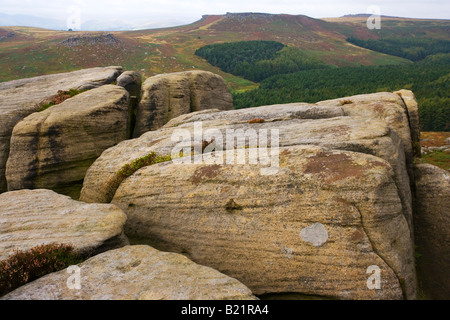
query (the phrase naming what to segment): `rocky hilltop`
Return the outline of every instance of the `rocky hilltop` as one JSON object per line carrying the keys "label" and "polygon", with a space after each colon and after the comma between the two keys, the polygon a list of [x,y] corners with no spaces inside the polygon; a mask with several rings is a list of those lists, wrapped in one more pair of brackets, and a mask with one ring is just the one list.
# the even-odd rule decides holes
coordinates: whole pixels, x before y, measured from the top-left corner
{"label": "rocky hilltop", "polygon": [[[93,257],[81,264],[83,287],[79,291],[67,290],[64,271],[50,274],[7,295],[6,299],[250,299],[286,294],[338,299],[416,299],[421,291],[429,298],[450,298],[445,272],[448,267],[449,173],[433,166],[420,164],[420,139],[418,106],[412,91],[386,92],[348,97],[314,104],[298,103],[234,110],[231,96],[223,79],[209,72],[197,71],[159,75],[143,81],[138,73],[111,67],[0,84],[0,116],[5,122],[1,151],[3,188],[0,197],[0,259],[7,259],[17,249],[26,249],[45,243],[69,243],[81,252],[88,252]],[[38,113],[39,106],[59,91],[75,89],[83,91]],[[415,247],[424,256],[417,264]]]}
{"label": "rocky hilltop", "polygon": [[121,44],[122,41],[110,33],[106,34],[94,35],[89,34],[85,34],[72,37],[60,42],[60,45],[68,47],[74,47],[82,45],[93,45],[102,44],[113,45],[117,46]]}

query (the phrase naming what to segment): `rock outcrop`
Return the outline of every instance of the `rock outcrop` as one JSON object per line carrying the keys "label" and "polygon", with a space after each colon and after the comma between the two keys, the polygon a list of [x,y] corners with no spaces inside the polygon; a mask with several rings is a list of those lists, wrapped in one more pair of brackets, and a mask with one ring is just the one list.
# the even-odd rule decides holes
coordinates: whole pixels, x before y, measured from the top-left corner
{"label": "rock outcrop", "polygon": [[[182,253],[198,263],[210,266],[241,281],[257,294],[289,292],[346,299],[412,299],[416,297],[416,280],[414,264],[412,200],[411,187],[413,150],[408,109],[401,97],[393,93],[379,93],[338,99],[314,104],[297,104],[270,106],[234,111],[207,110],[179,117],[170,121],[161,129],[143,134],[140,138],[124,142],[105,151],[89,169],[84,182],[81,199],[88,202],[111,202],[122,208],[129,217],[125,229],[133,241],[150,244],[158,249]],[[200,142],[200,154],[203,144],[213,161],[181,166],[178,159],[141,169],[127,178],[117,175],[124,166],[152,152],[171,156],[175,146],[180,146],[180,135],[187,134],[191,138],[182,142],[183,156],[190,155]],[[266,150],[266,146],[279,142],[279,156],[274,175],[261,175],[267,167],[263,162],[240,164],[226,165],[218,160],[221,141],[224,149],[247,152]],[[381,270],[381,289],[372,290],[367,287],[368,271],[373,265]],[[246,135],[249,141],[239,146],[225,141],[233,129],[238,140]],[[195,136],[201,122],[204,135],[199,138]],[[279,132],[278,141],[271,139],[274,132]],[[260,134],[268,136],[262,140]]]}
{"label": "rock outcrop", "polygon": [[17,35],[14,32],[1,29],[0,30],[0,41],[1,41],[15,37]]}
{"label": "rock outcrop", "polygon": [[106,85],[99,88],[82,93],[44,111],[31,114],[16,125],[12,133],[9,156],[6,171],[6,175],[9,191],[23,189],[50,189],[77,199],[79,194],[86,171],[103,151],[126,139],[129,128],[129,94],[124,88],[112,85]]}
{"label": "rock outcrop", "polygon": [[428,164],[419,164],[415,166],[416,178],[416,196],[415,229],[417,250],[420,255],[417,264],[420,286],[424,293],[426,298],[444,300],[450,299],[450,284],[448,275],[448,271],[450,267],[450,234],[448,229],[450,225],[450,172]]}
{"label": "rock outcrop", "polygon": [[419,106],[412,91],[408,90],[401,90],[394,93],[398,94],[401,97],[407,107],[410,126],[413,149],[414,156],[421,158],[420,145],[421,138],[420,131]]}
{"label": "rock outcrop", "polygon": [[87,46],[92,46],[101,44],[105,44],[111,46],[120,46],[122,43],[122,41],[110,33],[106,34],[101,34],[97,35],[85,34],[72,37],[66,39],[59,43],[59,45],[65,46],[70,48],[80,46],[82,45]]}
{"label": "rock outcrop", "polygon": [[[342,299],[413,299],[418,297],[414,245],[421,255],[418,266],[419,282],[426,298],[447,299],[450,295],[445,272],[449,268],[448,224],[450,177],[448,172],[429,165],[414,165],[421,154],[418,104],[412,92],[407,90],[361,95],[325,101],[314,104],[298,103],[232,110],[232,98],[223,79],[209,72],[193,71],[159,75],[143,82],[139,73],[111,67],[0,84],[0,119],[6,124],[0,133],[0,190],[37,189],[10,192],[0,195],[0,260],[18,249],[25,250],[41,244],[58,243],[72,244],[81,252],[100,254],[81,264],[82,290],[70,290],[67,286],[67,270],[46,276],[11,293],[6,299],[253,299],[254,295],[294,294]],[[69,89],[89,90],[38,113],[39,106],[59,95],[71,96]],[[53,191],[68,195],[83,202],[74,201]],[[130,243],[145,244],[117,249]]]}
{"label": "rock outcrop", "polygon": [[57,94],[59,90],[67,91],[71,89],[82,90],[90,89],[114,82],[122,72],[122,67],[109,67],[105,68],[96,68],[88,69],[67,73],[49,75],[0,83],[0,123],[2,124],[0,130],[0,192],[5,192],[7,189],[5,174],[6,163],[9,155],[9,150],[11,135],[14,127],[18,122],[32,113],[37,112],[41,103],[46,100]]}
{"label": "rock outcrop", "polygon": [[90,259],[79,265],[80,269],[80,289],[70,290],[67,284],[70,275],[67,270],[51,274],[22,287],[3,297],[4,300],[256,300],[250,290],[241,283],[210,268],[198,265],[181,255],[170,253],[164,253],[147,246],[128,246],[123,248],[104,253]]}
{"label": "rock outcrop", "polygon": [[413,108],[408,108],[411,104],[406,105],[402,97],[409,97],[408,101],[414,96],[411,91],[403,90],[401,94],[389,93],[382,92],[373,94],[352,96],[352,97],[331,100],[317,103],[320,105],[330,105],[340,106],[344,112],[346,116],[358,116],[368,118],[382,119],[401,139],[405,150],[407,165],[410,177],[413,175],[413,144],[412,131],[410,123],[409,110],[413,110]]}
{"label": "rock outcrop", "polygon": [[68,197],[57,194],[49,190],[22,190],[0,194],[0,260],[6,259],[17,250],[27,250],[43,244],[65,244],[72,245],[80,254],[87,255],[100,253],[104,251],[121,247],[127,245],[128,241],[123,232],[123,227],[127,218],[125,214],[116,206],[109,204],[88,204],[72,200]]}
{"label": "rock outcrop", "polygon": [[[281,131],[280,145],[284,146],[295,145],[299,139],[311,140],[308,133],[311,128],[303,127],[307,123],[306,119],[315,119],[339,117],[344,115],[343,111],[339,108],[322,107],[305,104],[293,104],[289,105],[270,106],[232,111],[207,110],[181,116],[172,120],[162,129],[146,133],[138,139],[125,141],[114,147],[105,151],[88,171],[84,182],[80,200],[88,202],[107,203],[111,201],[117,188],[122,181],[116,174],[123,166],[152,152],[156,152],[162,155],[170,155],[173,148],[177,145],[178,141],[172,141],[172,136],[176,130],[181,129],[188,130],[193,133],[195,122],[202,122],[204,130],[213,129],[220,130],[224,135],[227,128],[246,129],[256,126],[248,123],[251,119],[264,117],[267,122],[259,127],[263,126],[267,129],[274,128],[279,128],[279,121],[285,118],[286,130]],[[329,130],[327,137],[334,137],[333,130],[343,129],[338,123],[336,128]],[[316,127],[316,134],[323,131]],[[360,126],[361,130],[366,128]],[[294,135],[297,130],[298,134]],[[288,120],[292,120],[287,124]]]}
{"label": "rock outcrop", "polygon": [[135,96],[139,97],[140,95],[141,88],[142,84],[142,76],[140,73],[133,71],[124,71],[117,79],[117,85],[125,88],[130,94],[130,96]]}
{"label": "rock outcrop", "polygon": [[[280,149],[280,172],[274,176],[260,177],[260,166],[250,165],[221,166],[217,165],[191,165],[181,168],[178,164],[169,163],[146,167],[121,184],[112,202],[127,212],[126,232],[132,238],[149,243],[162,250],[184,253],[198,263],[210,266],[240,280],[257,294],[280,292],[299,292],[311,295],[330,296],[345,299],[403,299],[401,283],[406,283],[409,292],[415,281],[412,257],[412,249],[407,221],[403,215],[393,176],[393,171],[389,164],[379,158],[357,153],[327,150],[322,148],[298,146]],[[302,231],[318,222],[327,233],[329,238],[318,244],[302,237]],[[366,270],[373,265],[379,266],[383,275],[382,290],[368,290]]]}
{"label": "rock outcrop", "polygon": [[184,114],[209,109],[229,110],[233,109],[233,104],[232,97],[223,78],[210,72],[202,71],[189,71],[185,72],[158,75],[147,79],[144,83],[142,89],[142,97],[138,108],[136,128],[134,132],[134,137],[138,137],[148,131],[159,129],[170,120]]}

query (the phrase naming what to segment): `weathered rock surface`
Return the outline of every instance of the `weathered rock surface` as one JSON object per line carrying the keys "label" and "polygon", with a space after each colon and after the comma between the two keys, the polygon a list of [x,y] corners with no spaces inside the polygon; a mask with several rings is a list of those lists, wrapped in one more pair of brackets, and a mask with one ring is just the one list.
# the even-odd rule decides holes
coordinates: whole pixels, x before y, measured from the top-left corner
{"label": "weathered rock surface", "polygon": [[42,244],[69,244],[74,246],[77,251],[83,254],[94,254],[127,245],[128,241],[122,231],[127,217],[118,207],[108,204],[88,204],[72,200],[68,197],[57,194],[49,190],[21,190],[17,191],[0,194],[0,260],[5,259],[17,250],[27,250]]}
{"label": "weathered rock surface", "polygon": [[117,79],[117,85],[125,88],[130,94],[130,96],[137,96],[139,99],[142,83],[142,76],[140,73],[133,71],[124,71]]}
{"label": "weathered rock surface", "polygon": [[[413,175],[410,171],[413,158],[408,108],[397,93],[379,93],[327,101],[312,105],[300,103],[229,111],[209,110],[183,115],[170,121],[161,129],[143,134],[140,138],[124,142],[105,151],[90,168],[85,179],[81,199],[88,202],[112,202],[122,208],[129,217],[125,230],[134,243],[147,243],[159,249],[182,253],[198,263],[210,266],[243,282],[257,294],[288,292],[348,299],[412,299],[416,297],[416,281],[413,252],[413,224],[410,179]],[[203,130],[202,142],[212,143],[205,152],[217,151],[211,157],[220,155],[218,147],[222,141],[224,150],[252,150],[273,143],[270,133],[278,130],[280,150],[279,169],[274,175],[262,175],[261,169],[268,169],[263,163],[225,165],[221,162],[184,165],[169,162],[142,168],[126,179],[117,174],[122,167],[152,152],[169,156],[176,146],[180,147],[180,135],[187,132],[192,138],[182,143],[186,148],[185,155],[195,150],[195,132]],[[369,290],[367,269],[377,265],[381,271],[381,290]],[[224,141],[231,129],[237,138],[248,136],[248,142],[240,146]],[[270,134],[267,142],[258,139],[258,134]]]}
{"label": "weathered rock surface", "polygon": [[210,268],[198,265],[181,255],[170,253],[164,253],[147,246],[128,246],[123,248],[107,252],[94,257],[79,265],[81,278],[81,290],[69,290],[67,284],[69,273],[65,270],[51,274],[20,288],[5,296],[3,300],[256,300],[250,290],[238,281],[222,274]]}
{"label": "weathered rock surface", "polygon": [[[360,153],[337,151],[311,146],[280,148],[280,167],[277,175],[261,176],[259,165],[209,165],[205,164],[181,166],[170,162],[144,168],[121,184],[112,202],[123,209],[129,217],[125,229],[132,241],[144,242],[161,250],[183,253],[194,261],[214,268],[243,282],[256,294],[280,292],[296,292],[347,299],[403,299],[402,284],[408,296],[415,295],[415,276],[412,247],[407,220],[402,213],[401,203],[393,177],[394,173],[391,166],[380,158]],[[370,290],[367,286],[367,269],[374,265],[381,269],[382,278],[381,290]],[[319,223],[329,236],[318,243],[303,235],[303,229]]]}
{"label": "weathered rock surface", "polygon": [[[304,104],[287,105],[273,106],[234,111],[206,110],[181,116],[171,121],[163,128],[157,131],[149,132],[137,139],[125,141],[116,146],[105,151],[99,159],[88,170],[81,194],[81,201],[103,203],[111,201],[117,188],[121,181],[117,176],[117,172],[125,165],[154,151],[162,155],[170,155],[178,141],[172,141],[172,135],[176,129],[189,130],[193,134],[195,122],[202,122],[204,129],[212,128],[225,132],[226,128],[248,129],[256,126],[248,124],[249,120],[265,115],[268,124],[259,125],[270,129],[270,125],[278,129],[279,119],[292,120],[292,130],[283,130],[280,144],[283,145],[284,139],[290,139],[294,141],[287,145],[296,144],[291,135],[296,130],[308,131],[301,128],[306,122],[299,119],[318,118],[330,118],[343,115],[342,109],[320,107]],[[302,133],[296,136],[301,137]]]}
{"label": "weathered rock surface", "polygon": [[12,131],[15,125],[21,120],[32,113],[38,111],[40,103],[57,94],[59,90],[66,91],[72,89],[85,90],[94,88],[114,82],[122,72],[122,67],[109,67],[105,68],[95,68],[82,70],[74,72],[49,75],[0,83],[0,123],[2,124],[0,130],[0,193],[7,190],[5,174],[6,163],[9,155],[9,145]]}
{"label": "weathered rock surface", "polygon": [[[413,146],[412,131],[409,119],[409,110],[415,111],[407,106],[402,98],[403,96],[408,97],[407,102],[414,97],[412,91],[402,91],[401,98],[400,94],[383,92],[371,94],[367,94],[331,100],[317,103],[319,105],[336,106],[340,106],[347,116],[358,116],[366,118],[376,118],[381,119],[402,139],[405,150],[407,165],[411,177],[413,174]],[[411,106],[413,104],[407,103]]]}
{"label": "weathered rock surface", "polygon": [[450,225],[450,172],[428,164],[419,164],[415,166],[416,178],[416,199],[415,222],[415,228],[417,251],[421,255],[418,259],[418,274],[421,288],[425,294],[426,298],[447,300],[450,299],[450,285],[448,271],[450,268],[450,234],[448,229]]}
{"label": "weathered rock surface", "polygon": [[42,112],[34,113],[27,117],[16,125],[12,133],[9,157],[6,170],[8,190],[31,189],[50,189],[77,199],[79,194],[86,171],[95,160],[105,150],[126,139],[129,126],[129,94],[124,88],[112,85],[107,85],[82,93]]}
{"label": "weathered rock surface", "polygon": [[210,72],[202,71],[190,71],[184,72],[158,75],[150,78],[145,81],[142,88],[142,97],[138,108],[137,117],[137,122],[134,134],[134,138],[142,135],[143,133],[161,128],[170,120],[184,114],[209,109],[229,110],[233,109],[233,104],[232,97],[223,78]]}
{"label": "weathered rock surface", "polygon": [[[194,136],[195,123],[200,121],[205,132],[209,129],[218,130],[224,137],[227,130],[267,130],[280,129],[279,146],[310,145],[317,145],[329,148],[367,153],[377,155],[391,164],[395,172],[395,179],[397,183],[405,217],[412,229],[411,191],[409,187],[409,177],[406,168],[404,150],[402,141],[395,132],[388,127],[385,122],[379,119],[363,119],[359,117],[345,117],[342,108],[333,106],[320,106],[305,104],[291,104],[287,105],[267,106],[242,110],[218,112],[217,110],[210,110],[181,116],[171,121],[163,128],[155,132],[148,132],[138,139],[122,142],[117,146],[105,151],[87,172],[80,198],[82,201],[106,203],[111,201],[117,188],[123,180],[116,173],[125,165],[154,151],[162,155],[170,155],[178,141],[172,141],[172,134],[180,129],[187,130]],[[253,119],[264,119],[264,123],[248,123]],[[234,148],[235,144],[223,148]]]}
{"label": "weathered rock surface", "polygon": [[421,157],[420,148],[420,126],[419,107],[415,97],[412,91],[408,90],[401,90],[394,93],[398,94],[401,97],[407,108],[411,131],[411,135],[413,147],[414,155],[417,157]]}

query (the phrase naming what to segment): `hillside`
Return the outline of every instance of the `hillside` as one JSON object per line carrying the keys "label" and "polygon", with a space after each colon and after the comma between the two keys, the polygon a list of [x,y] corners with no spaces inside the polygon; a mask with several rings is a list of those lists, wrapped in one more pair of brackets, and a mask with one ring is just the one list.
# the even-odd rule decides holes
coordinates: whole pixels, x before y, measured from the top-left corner
{"label": "hillside", "polygon": [[216,43],[255,40],[271,40],[299,48],[324,62],[339,66],[378,65],[403,63],[407,60],[375,52],[352,45],[346,41],[348,36],[356,34],[367,34],[367,29],[362,26],[349,26],[344,23],[331,22],[315,19],[300,15],[280,15],[250,13],[244,14],[209,15],[190,25],[171,28],[124,32],[112,32],[115,38],[120,39],[120,44],[82,42],[77,46],[68,47],[60,44],[71,37],[95,37],[106,33],[92,32],[66,32],[24,27],[0,27],[0,35],[10,33],[14,35],[0,40],[0,81],[5,81],[51,73],[68,71],[97,66],[120,65],[128,69],[140,70],[147,76],[168,72],[189,70],[197,68],[214,72],[224,77],[232,88],[244,88],[254,86],[251,82],[228,74],[221,71],[195,55],[195,51],[203,46]]}
{"label": "hillside", "polygon": [[[315,102],[344,95],[382,91],[393,91],[405,88],[413,89],[420,103],[424,130],[433,131],[450,130],[450,109],[446,81],[449,75],[449,64],[434,63],[436,55],[450,53],[450,21],[382,17],[382,30],[369,30],[366,25],[367,16],[350,16],[320,20],[301,15],[250,13],[228,13],[224,15],[206,15],[198,21],[189,25],[170,28],[120,32],[71,32],[22,27],[0,27],[0,82],[39,75],[64,72],[93,67],[119,65],[127,69],[140,71],[145,78],[158,74],[199,69],[212,72],[223,77],[234,94],[236,108],[297,101]],[[250,67],[234,55],[233,45],[216,49],[220,54],[213,55],[223,63],[215,63],[204,55],[195,55],[204,48],[226,43],[248,42],[255,40],[276,42],[286,47],[270,61],[260,61]],[[329,79],[330,72],[324,70],[318,81],[309,81],[317,77],[315,70],[298,76],[308,80],[307,89],[298,86],[303,80],[292,80],[293,84],[274,91],[275,95],[266,91],[255,91],[258,87],[269,88],[263,80],[271,75],[301,71],[326,65],[337,70],[331,70],[334,79]],[[234,61],[241,65],[239,71],[223,67],[224,61]],[[422,63],[426,58],[430,58],[424,67],[424,77],[419,65],[415,66],[413,62]],[[382,70],[363,68],[393,65]],[[367,76],[373,80],[360,81]],[[246,96],[235,96],[242,93]]]}
{"label": "hillside", "polygon": [[[369,31],[365,24],[366,17],[360,15],[320,20],[302,16],[253,13],[206,16],[192,24],[173,28],[120,32],[70,32],[21,27],[0,27],[0,300],[262,300],[268,315],[266,300],[445,300],[450,298],[448,275],[450,250],[450,21],[383,18],[383,30]],[[181,308],[169,308],[177,318]],[[270,315],[279,312],[270,306]]]}
{"label": "hillside", "polygon": [[[326,18],[322,20],[332,23],[335,23],[346,26],[350,30],[355,30],[345,33],[349,36],[354,36],[363,39],[376,39],[383,35],[396,36],[424,36],[435,39],[440,39],[449,40],[450,22],[449,20],[430,19],[419,19],[396,17],[382,17],[382,22],[381,29],[377,30],[367,30],[366,26],[367,16],[363,17],[353,16],[344,16],[346,17],[334,18]],[[366,32],[361,32],[363,28]]]}

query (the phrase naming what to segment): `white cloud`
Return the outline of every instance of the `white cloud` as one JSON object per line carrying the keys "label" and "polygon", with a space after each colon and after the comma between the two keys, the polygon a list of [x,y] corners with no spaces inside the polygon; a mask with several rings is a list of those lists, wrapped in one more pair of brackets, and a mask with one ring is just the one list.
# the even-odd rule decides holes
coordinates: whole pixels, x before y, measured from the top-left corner
{"label": "white cloud", "polygon": [[40,0],[1,0],[0,5],[0,12],[11,14],[23,14],[51,18],[67,19],[68,15],[67,10],[71,5],[80,6],[83,20],[94,19],[132,19],[141,20],[165,17],[170,18],[175,17],[194,20],[199,18],[204,14],[223,14],[227,12],[254,12],[302,14],[314,17],[334,17],[346,14],[365,13],[369,6],[376,5],[381,8],[382,14],[398,16],[433,18],[449,18],[450,5],[448,0],[433,0],[429,1],[407,0],[392,1],[382,0],[343,0],[339,1],[323,0],[308,1],[298,0],[193,0],[189,1],[171,0],[152,0],[148,1],[140,0],[58,0],[54,1]]}

